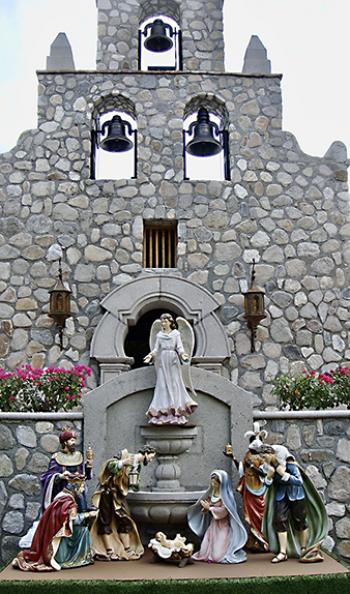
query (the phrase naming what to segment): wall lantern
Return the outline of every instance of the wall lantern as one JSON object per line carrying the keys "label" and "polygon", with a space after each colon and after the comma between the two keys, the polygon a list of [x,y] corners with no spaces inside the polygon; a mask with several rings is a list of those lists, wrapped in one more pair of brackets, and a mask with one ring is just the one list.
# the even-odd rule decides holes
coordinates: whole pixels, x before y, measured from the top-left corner
{"label": "wall lantern", "polygon": [[[172,38],[175,34],[175,30],[171,26],[170,24],[166,23],[161,19],[157,18],[151,23],[147,24],[143,31],[143,34],[145,38],[144,45],[148,51],[159,53],[169,51],[173,46],[173,42]],[[150,35],[147,34],[150,30]]]}
{"label": "wall lantern", "polygon": [[71,290],[63,285],[62,273],[61,258],[59,258],[58,278],[55,287],[49,291],[50,295],[49,308],[48,315],[53,318],[59,330],[60,346],[61,350],[63,350],[63,330],[65,327],[65,323],[67,318],[71,317],[71,313],[70,300]]}
{"label": "wall lantern", "polygon": [[246,293],[243,293],[244,297],[244,308],[245,314],[244,316],[247,321],[247,325],[251,332],[251,353],[255,352],[255,347],[256,329],[260,322],[266,317],[265,313],[264,298],[265,293],[263,289],[255,285],[255,278],[256,274],[255,269],[255,259],[253,263],[251,275],[251,283],[250,287]]}
{"label": "wall lantern", "polygon": [[[131,125],[128,121],[124,120],[118,115],[114,115],[111,120],[105,121],[100,129],[98,125],[97,133],[98,145],[104,150],[110,152],[125,152],[129,150],[134,146],[134,142],[126,136],[126,129],[131,137],[133,134],[135,141],[136,130],[132,129]],[[107,130],[106,137],[102,138],[106,131]]]}

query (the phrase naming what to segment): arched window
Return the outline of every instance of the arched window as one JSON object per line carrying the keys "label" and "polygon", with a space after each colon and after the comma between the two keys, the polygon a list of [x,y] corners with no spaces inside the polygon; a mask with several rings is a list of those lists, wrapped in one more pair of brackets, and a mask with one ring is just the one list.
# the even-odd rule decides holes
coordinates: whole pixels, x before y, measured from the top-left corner
{"label": "arched window", "polygon": [[230,180],[229,148],[229,138],[227,124],[222,114],[209,105],[204,102],[198,105],[195,101],[192,108],[188,111],[184,121],[184,179],[216,180]]}
{"label": "arched window", "polygon": [[135,116],[131,113],[119,109],[117,102],[114,108],[102,105],[95,114],[92,135],[91,179],[126,179],[135,178],[137,174],[137,126]]}
{"label": "arched window", "polygon": [[182,70],[182,36],[177,22],[171,17],[161,15],[148,18],[140,25],[139,36],[139,70]]}

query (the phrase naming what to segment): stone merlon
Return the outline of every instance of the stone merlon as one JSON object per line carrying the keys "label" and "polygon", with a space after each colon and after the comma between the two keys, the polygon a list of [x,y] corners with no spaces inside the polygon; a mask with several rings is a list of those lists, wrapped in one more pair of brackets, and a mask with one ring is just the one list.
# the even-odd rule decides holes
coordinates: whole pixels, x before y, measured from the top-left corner
{"label": "stone merlon", "polygon": [[73,57],[72,49],[66,34],[64,32],[60,32],[57,36],[53,42],[50,47],[50,54],[47,58],[46,70],[51,70],[68,71],[75,70],[74,58]]}
{"label": "stone merlon", "polygon": [[243,66],[242,73],[247,74],[271,74],[271,62],[267,58],[267,51],[265,47],[262,43],[258,36],[254,35],[251,37],[245,53]]}

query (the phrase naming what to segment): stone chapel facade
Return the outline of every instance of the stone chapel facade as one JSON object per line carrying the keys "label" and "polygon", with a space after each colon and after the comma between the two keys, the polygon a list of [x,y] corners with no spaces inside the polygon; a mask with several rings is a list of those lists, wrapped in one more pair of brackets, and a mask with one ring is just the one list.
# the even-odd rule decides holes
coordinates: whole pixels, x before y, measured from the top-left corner
{"label": "stone chapel facade", "polygon": [[[76,71],[72,63],[51,59],[49,70],[38,72],[38,128],[22,133],[15,148],[0,156],[0,363],[11,370],[25,361],[40,367],[64,361],[90,363],[95,360],[95,384],[130,368],[132,364],[132,347],[124,348],[130,331],[149,312],[168,309],[191,320],[196,336],[195,364],[217,372],[260,397],[265,408],[277,405],[266,380],[284,371],[330,369],[350,358],[350,226],[346,147],[335,141],[322,159],[304,154],[293,135],[282,130],[281,75],[269,73],[266,60],[244,69],[244,73],[226,73],[224,67],[223,0],[96,0],[98,15],[97,67],[94,71]],[[229,149],[229,178],[218,181],[185,178],[184,121],[203,107],[220,119],[226,129]],[[94,179],[94,146],[97,120],[114,111],[125,113],[137,125],[137,152],[135,177],[127,179]],[[140,28],[144,21],[160,15],[174,20],[182,34],[180,69],[139,70]],[[52,320],[47,316],[49,292],[56,282],[57,264],[46,261],[47,250],[56,241],[64,248],[64,278],[71,288],[73,317],[68,320],[62,354]],[[257,283],[265,288],[266,318],[258,328],[255,354],[250,352],[250,334],[243,316],[243,292],[247,289],[252,259],[256,260]],[[175,261],[168,267],[150,266],[145,259],[146,229],[153,226],[176,229]]]}

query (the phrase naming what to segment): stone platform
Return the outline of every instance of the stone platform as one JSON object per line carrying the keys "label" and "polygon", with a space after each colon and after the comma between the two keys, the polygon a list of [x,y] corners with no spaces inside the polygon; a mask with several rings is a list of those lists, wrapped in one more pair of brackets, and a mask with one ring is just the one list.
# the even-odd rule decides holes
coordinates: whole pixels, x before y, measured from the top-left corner
{"label": "stone platform", "polygon": [[9,566],[0,573],[0,581],[25,581],[34,580],[38,581],[87,580],[116,580],[120,581],[157,580],[188,580],[227,579],[279,577],[290,576],[324,575],[344,573],[350,573],[347,568],[326,554],[324,562],[312,564],[301,564],[295,558],[279,564],[272,564],[270,561],[272,557],[270,553],[254,555],[248,555],[247,562],[235,565],[211,564],[198,562],[181,569],[174,565],[153,562],[153,556],[148,550],[143,558],[138,561],[126,562],[97,562],[93,565],[80,569],[67,570],[58,572],[36,573],[24,573]]}

